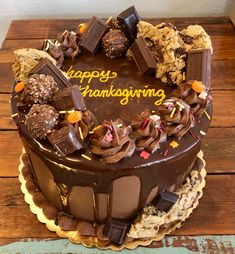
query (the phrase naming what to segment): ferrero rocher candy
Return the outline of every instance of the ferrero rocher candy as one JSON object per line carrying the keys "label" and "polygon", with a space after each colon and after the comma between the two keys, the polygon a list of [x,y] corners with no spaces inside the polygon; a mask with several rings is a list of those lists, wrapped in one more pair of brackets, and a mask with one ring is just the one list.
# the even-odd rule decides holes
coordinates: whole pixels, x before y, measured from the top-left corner
{"label": "ferrero rocher candy", "polygon": [[129,43],[127,38],[124,33],[117,29],[113,29],[115,30],[110,30],[102,39],[102,45],[106,55],[107,56],[111,58],[119,57],[125,53],[127,49]]}
{"label": "ferrero rocher candy", "polygon": [[39,139],[45,139],[47,135],[51,133],[54,128],[58,123],[58,119],[59,115],[55,109],[52,106],[44,104],[40,105],[41,104],[34,104],[31,108],[29,112],[26,117],[26,124],[30,133],[31,133],[34,138]]}
{"label": "ferrero rocher candy", "polygon": [[45,104],[51,101],[52,99],[53,94],[59,90],[58,86],[53,77],[49,76],[50,75],[38,74],[33,74],[28,80],[27,84],[24,88],[23,95],[24,101],[29,104]]}

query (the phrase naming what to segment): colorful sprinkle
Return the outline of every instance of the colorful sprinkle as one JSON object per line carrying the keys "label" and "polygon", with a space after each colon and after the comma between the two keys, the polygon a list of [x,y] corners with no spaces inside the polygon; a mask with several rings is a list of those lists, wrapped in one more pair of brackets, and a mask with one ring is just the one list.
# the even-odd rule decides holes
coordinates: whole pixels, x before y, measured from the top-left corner
{"label": "colorful sprinkle", "polygon": [[84,154],[81,154],[82,157],[88,160],[90,160],[92,159],[88,156]]}
{"label": "colorful sprinkle", "polygon": [[144,150],[140,152],[140,157],[145,158],[143,159],[148,159],[150,155],[151,154],[146,151]]}
{"label": "colorful sprinkle", "polygon": [[173,117],[176,110],[176,107],[174,107],[171,112],[170,117],[171,119]]}
{"label": "colorful sprinkle", "polygon": [[209,121],[210,119],[211,121],[211,118],[208,113],[207,111],[204,111],[205,114]]}
{"label": "colorful sprinkle", "polygon": [[17,115],[18,117],[18,113],[14,113],[16,114],[12,114],[12,118],[16,117]]}
{"label": "colorful sprinkle", "polygon": [[60,114],[66,114],[68,112],[64,110],[65,111],[59,111]]}
{"label": "colorful sprinkle", "polygon": [[105,140],[106,142],[110,142],[113,141],[113,136],[110,132],[109,134],[105,135]]}
{"label": "colorful sprinkle", "polygon": [[169,150],[167,149],[166,149],[161,153],[164,157],[165,156],[167,155]]}
{"label": "colorful sprinkle", "polygon": [[176,102],[176,103],[180,108],[184,109],[185,108],[184,105],[183,106],[180,102]]}
{"label": "colorful sprinkle", "polygon": [[142,123],[140,127],[141,130],[144,130],[148,125],[150,121],[149,117],[148,119],[147,117]]}
{"label": "colorful sprinkle", "polygon": [[204,92],[204,91],[200,93],[198,97],[202,99],[206,100],[207,94],[207,92]]}
{"label": "colorful sprinkle", "polygon": [[207,134],[203,131],[200,131],[200,134],[204,136]]}
{"label": "colorful sprinkle", "polygon": [[106,24],[108,25],[112,19],[114,17],[111,16],[107,19]]}
{"label": "colorful sprinkle", "polygon": [[197,81],[195,80],[192,84],[192,89],[198,93],[200,93],[204,91],[205,90],[205,86],[204,85],[201,81]]}
{"label": "colorful sprinkle", "polygon": [[93,130],[93,132],[97,130],[103,126],[101,125],[96,126]]}
{"label": "colorful sprinkle", "polygon": [[80,126],[78,127],[79,133],[79,134],[82,140],[84,141],[84,137]]}
{"label": "colorful sprinkle", "polygon": [[24,89],[25,85],[26,84],[22,81],[20,82],[18,82],[15,87],[15,91],[16,93],[20,92]]}
{"label": "colorful sprinkle", "polygon": [[171,141],[170,144],[170,145],[172,148],[176,148],[180,145],[175,141]]}

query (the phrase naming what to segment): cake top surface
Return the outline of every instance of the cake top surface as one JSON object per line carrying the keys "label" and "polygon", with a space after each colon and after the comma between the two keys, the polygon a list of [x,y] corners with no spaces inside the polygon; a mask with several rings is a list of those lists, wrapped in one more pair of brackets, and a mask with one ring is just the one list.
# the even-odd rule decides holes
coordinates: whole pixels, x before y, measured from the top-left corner
{"label": "cake top surface", "polygon": [[112,162],[112,170],[137,167],[147,165],[179,156],[195,146],[206,133],[209,125],[211,112],[211,96],[209,95],[211,59],[212,49],[210,38],[202,27],[197,25],[188,27],[179,32],[174,25],[167,23],[162,23],[156,26],[141,20],[134,7],[118,15],[117,19],[110,18],[106,22],[94,16],[87,24],[79,24],[76,32],[66,30],[58,34],[56,41],[46,40],[43,44],[42,51],[34,49],[21,49],[16,51],[16,60],[13,67],[16,79],[16,83],[12,95],[12,106],[13,116],[23,135],[34,146],[60,161],[67,161],[72,168],[78,161],[85,167],[90,166],[91,170],[108,170]]}

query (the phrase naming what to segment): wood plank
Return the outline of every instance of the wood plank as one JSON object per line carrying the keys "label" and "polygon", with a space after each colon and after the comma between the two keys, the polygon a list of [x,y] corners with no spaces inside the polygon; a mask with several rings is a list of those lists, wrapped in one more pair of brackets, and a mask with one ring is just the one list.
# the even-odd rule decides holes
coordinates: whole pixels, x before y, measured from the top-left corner
{"label": "wood plank", "polygon": [[[202,149],[205,155],[206,165],[207,172],[211,174],[216,173],[235,173],[235,128],[210,128],[208,134],[203,140]],[[21,154],[22,148],[21,141],[16,131],[1,131],[0,134],[0,176],[7,177],[18,177],[18,170],[19,158]]]}
{"label": "wood plank", "polygon": [[[212,91],[213,103],[213,116],[211,124],[211,127],[226,127],[231,126],[235,127],[235,91]],[[9,102],[10,96],[9,94],[0,94],[0,108],[2,109],[0,112],[0,129],[16,129],[16,128],[12,119],[11,118],[11,111]],[[226,105],[225,103],[226,100]]]}
{"label": "wood plank", "polygon": [[202,142],[202,150],[204,153],[204,157],[206,161],[206,168],[207,172],[212,174],[215,173],[222,173],[226,172],[235,173],[235,155],[234,157],[235,151],[235,128],[210,128],[207,134],[204,138]]}
{"label": "wood plank", "polygon": [[10,94],[0,94],[0,110],[1,108],[0,115],[0,129],[16,129],[16,127],[13,120],[11,116],[11,110],[9,101],[11,96]]}
{"label": "wood plank", "polygon": [[11,66],[12,66],[12,63],[0,63],[0,92],[10,92],[11,90],[12,85],[14,82],[14,77]]}
{"label": "wood plank", "polygon": [[[55,38],[56,34],[66,29],[69,30],[75,30],[78,24],[87,21],[83,19],[57,19],[51,20],[44,19],[42,20],[14,20],[11,24],[7,34],[6,39],[28,39],[51,38]],[[230,35],[234,34],[234,29],[232,23],[228,17],[213,17],[209,18],[199,17],[194,18],[171,18],[149,19],[142,18],[152,23],[157,24],[161,22],[171,22],[181,29],[191,24],[198,24],[203,25],[208,33],[212,35]],[[22,31],[21,27],[25,27]]]}
{"label": "wood plank", "polygon": [[[192,216],[185,223],[183,227],[175,232],[176,235],[227,234],[235,234],[235,190],[234,186],[235,182],[235,175],[213,176],[207,176],[207,184],[199,206],[194,212]],[[29,210],[28,205],[24,203],[23,196],[20,190],[20,185],[17,179],[10,179],[6,178],[4,179],[0,179],[1,188],[0,199],[0,216],[1,220],[0,227],[0,238],[7,236],[11,238],[16,237],[24,238],[25,237],[56,237],[53,233],[49,232],[43,224],[39,223],[35,216]],[[231,189],[227,187],[231,185]]]}

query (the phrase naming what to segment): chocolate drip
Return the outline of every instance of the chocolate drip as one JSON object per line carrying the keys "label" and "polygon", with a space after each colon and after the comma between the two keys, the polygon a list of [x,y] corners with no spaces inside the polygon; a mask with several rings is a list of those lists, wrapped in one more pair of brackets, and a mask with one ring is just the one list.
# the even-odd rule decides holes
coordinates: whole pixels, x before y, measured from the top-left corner
{"label": "chocolate drip", "polygon": [[61,183],[57,183],[57,185],[59,189],[61,201],[63,209],[66,213],[70,214],[70,209],[68,200],[70,192],[71,192],[71,188],[66,185],[67,184]]}

